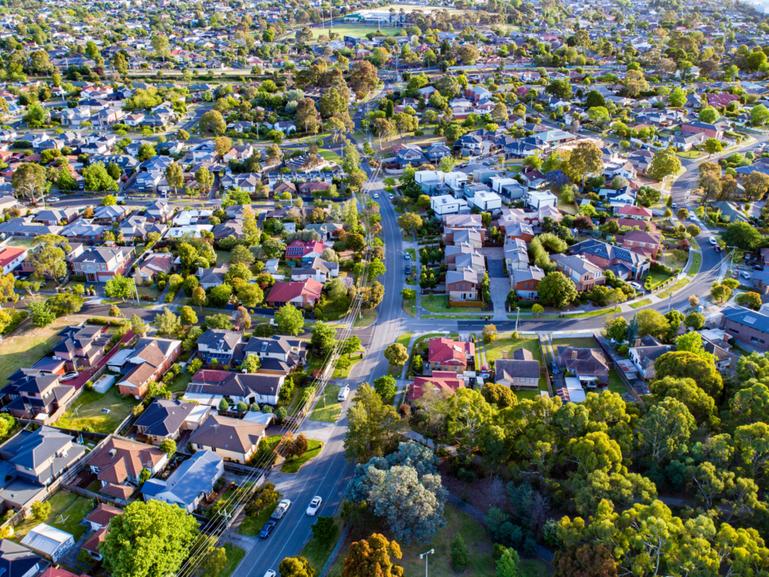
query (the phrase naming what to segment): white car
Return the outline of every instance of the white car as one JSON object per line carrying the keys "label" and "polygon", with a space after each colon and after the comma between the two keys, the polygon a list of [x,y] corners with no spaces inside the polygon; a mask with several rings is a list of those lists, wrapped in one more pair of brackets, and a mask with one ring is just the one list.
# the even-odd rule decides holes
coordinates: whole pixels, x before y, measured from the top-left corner
{"label": "white car", "polygon": [[346,385],[342,388],[341,388],[338,394],[337,398],[339,402],[345,401],[350,391],[350,386]]}
{"label": "white car", "polygon": [[379,198],[379,194],[377,193],[373,193],[372,196],[374,199],[378,199]]}
{"label": "white car", "polygon": [[74,372],[70,372],[61,376],[59,380],[63,382],[75,379],[78,375],[80,373]]}
{"label": "white car", "polygon": [[47,202],[52,203],[59,202],[60,199],[58,197],[52,196],[48,196],[46,200]]}
{"label": "white car", "polygon": [[717,245],[717,240],[716,238],[711,236],[710,238],[709,236],[709,243],[714,246]]}
{"label": "white car", "polygon": [[749,279],[751,278],[751,274],[749,272],[745,271],[741,271],[740,274],[741,277],[745,279]]}
{"label": "white car", "polygon": [[276,575],[277,575],[275,570],[270,569],[265,572],[264,577],[276,577]]}
{"label": "white car", "polygon": [[319,496],[315,496],[310,502],[306,510],[306,514],[309,516],[315,516],[321,506],[322,502],[322,498]]}

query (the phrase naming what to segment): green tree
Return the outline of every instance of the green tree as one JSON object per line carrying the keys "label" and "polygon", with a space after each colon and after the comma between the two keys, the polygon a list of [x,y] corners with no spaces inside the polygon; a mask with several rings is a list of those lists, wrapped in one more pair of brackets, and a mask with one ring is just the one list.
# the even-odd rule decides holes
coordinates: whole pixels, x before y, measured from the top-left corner
{"label": "green tree", "polygon": [[572,149],[566,162],[564,163],[563,170],[572,181],[584,185],[585,180],[588,176],[600,172],[603,168],[602,153],[599,147],[590,141],[579,142],[576,147]]}
{"label": "green tree", "polygon": [[227,556],[227,550],[223,547],[212,547],[206,554],[204,563],[205,573],[206,577],[217,577],[225,570],[228,561]]}
{"label": "green tree", "polygon": [[287,557],[282,560],[279,565],[279,569],[281,577],[315,577],[316,571],[305,557],[297,556],[299,557]]}
{"label": "green tree", "polygon": [[184,172],[182,166],[176,162],[171,162],[166,168],[165,175],[168,185],[173,189],[174,193],[178,193],[178,190],[184,186]]}
{"label": "green tree", "polygon": [[214,183],[214,178],[213,174],[209,171],[207,167],[201,166],[195,173],[195,180],[199,188],[202,193],[207,194],[211,189]]}
{"label": "green tree", "polygon": [[161,443],[159,447],[169,458],[173,457],[177,450],[177,445],[174,439],[166,438]]}
{"label": "green tree", "polygon": [[661,180],[665,177],[675,174],[682,169],[680,160],[673,150],[667,149],[656,152],[647,170],[648,176],[656,180]]}
{"label": "green tree", "polygon": [[216,136],[225,134],[226,128],[226,121],[219,110],[209,110],[202,115],[199,122],[199,126],[201,133],[208,135],[212,135]]}
{"label": "green tree", "polygon": [[655,368],[656,376],[660,379],[669,376],[677,378],[692,378],[707,394],[718,400],[723,389],[723,380],[715,365],[712,356],[703,356],[687,351],[672,351],[664,354],[655,361]]}
{"label": "green tree", "polygon": [[680,108],[684,106],[686,102],[687,98],[687,90],[677,86],[673,88],[668,96],[668,103],[671,107],[676,108]]}
{"label": "green tree", "polygon": [[370,385],[364,383],[358,388],[348,413],[349,426],[345,441],[345,450],[348,456],[358,462],[364,462],[372,457],[385,455],[394,449],[400,436],[401,421],[394,407],[383,400]]}
{"label": "green tree", "polygon": [[23,163],[17,167],[12,176],[12,186],[15,194],[18,198],[36,203],[47,190],[47,180],[46,171],[44,167],[36,163],[30,162]]}
{"label": "green tree", "polygon": [[86,191],[103,192],[114,192],[119,190],[119,185],[108,173],[104,163],[100,162],[96,162],[84,168],[82,172]]}
{"label": "green tree", "polygon": [[157,330],[159,335],[167,337],[174,337],[178,336],[182,328],[181,322],[178,316],[172,312],[169,308],[164,308],[162,312],[157,314],[154,319],[153,324]]}
{"label": "green tree", "polygon": [[192,307],[186,305],[181,307],[179,311],[180,316],[180,320],[183,326],[189,326],[198,324],[199,320],[197,315]]}
{"label": "green tree", "polygon": [[617,342],[626,341],[629,324],[623,317],[617,317],[607,321],[605,326],[604,333],[607,338],[612,339]]}
{"label": "green tree", "polygon": [[738,294],[736,298],[736,302],[742,306],[755,310],[759,310],[762,305],[762,299],[760,294],[752,291],[749,291]]}
{"label": "green tree", "polygon": [[280,333],[296,336],[300,334],[304,327],[304,317],[301,311],[289,303],[282,307],[275,313],[274,318],[275,322]]}
{"label": "green tree", "polygon": [[407,212],[398,217],[398,223],[405,233],[416,235],[419,230],[423,227],[423,220],[420,215],[412,212]]}
{"label": "green tree", "polygon": [[395,564],[403,557],[399,544],[394,540],[389,540],[383,534],[375,533],[366,538],[351,543],[344,561],[342,577],[369,577],[373,576],[382,577],[404,577],[404,568]]}
{"label": "green tree", "polygon": [[[175,574],[189,554],[192,546],[199,533],[197,521],[181,508],[155,500],[146,502],[135,501],[128,505],[121,514],[110,521],[110,529],[100,549],[105,567],[113,577],[154,577]],[[125,543],[132,543],[129,548]]]}
{"label": "green tree", "polygon": [[727,245],[732,246],[746,250],[754,250],[763,244],[763,238],[760,232],[748,222],[738,221],[729,224],[722,234],[722,238]]}
{"label": "green tree", "polygon": [[552,306],[558,308],[564,308],[576,300],[579,295],[573,281],[557,270],[546,274],[544,278],[540,281],[538,288],[539,300],[543,305]]}
{"label": "green tree", "polygon": [[117,274],[105,283],[105,295],[111,298],[118,298],[124,301],[134,295],[136,289],[134,279],[130,277],[125,277],[120,274]]}
{"label": "green tree", "polygon": [[711,106],[706,106],[701,109],[698,117],[700,121],[707,123],[713,123],[719,119],[720,115],[718,111],[713,107]]}
{"label": "green tree", "polygon": [[311,345],[320,355],[325,356],[333,349],[336,343],[336,329],[333,327],[321,321],[317,321],[313,327],[311,339]]}
{"label": "green tree", "polygon": [[650,309],[645,309],[636,314],[636,319],[638,330],[638,336],[653,336],[657,338],[661,338],[669,331],[669,322],[667,318],[656,310]]}
{"label": "green tree", "polygon": [[769,121],[769,109],[765,105],[761,104],[757,104],[751,108],[750,117],[752,126],[762,126],[766,125]]}
{"label": "green tree", "polygon": [[462,536],[459,534],[451,541],[450,556],[452,570],[456,572],[463,572],[467,567],[469,563],[469,552]]}
{"label": "green tree", "polygon": [[385,348],[384,353],[385,359],[387,360],[391,367],[402,367],[408,360],[408,351],[405,346],[399,343],[392,343]]}
{"label": "green tree", "polygon": [[55,320],[56,316],[54,312],[49,307],[46,302],[40,301],[36,301],[29,304],[28,310],[33,324],[36,327],[42,327],[46,326]]}
{"label": "green tree", "polygon": [[250,373],[256,373],[259,369],[261,365],[260,359],[257,355],[253,354],[248,354],[245,358],[242,364],[242,368],[245,372]]}
{"label": "green tree", "polygon": [[519,557],[516,550],[508,547],[504,547],[496,562],[496,577],[521,577],[521,572],[519,566]]}
{"label": "green tree", "polygon": [[376,392],[382,399],[386,403],[392,403],[397,393],[397,383],[394,377],[387,375],[383,375],[374,380],[374,388]]}

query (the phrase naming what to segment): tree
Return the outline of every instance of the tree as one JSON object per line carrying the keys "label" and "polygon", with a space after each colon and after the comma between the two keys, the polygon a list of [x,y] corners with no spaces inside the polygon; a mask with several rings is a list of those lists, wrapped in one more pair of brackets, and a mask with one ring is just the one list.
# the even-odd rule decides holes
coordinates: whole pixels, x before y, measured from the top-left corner
{"label": "tree", "polygon": [[23,117],[29,128],[39,128],[48,123],[49,115],[40,103],[31,103],[27,108],[26,114]]}
{"label": "tree", "polygon": [[119,190],[119,184],[110,176],[103,162],[96,162],[84,168],[82,172],[86,191],[105,192],[115,192]]}
{"label": "tree", "polygon": [[758,292],[748,291],[738,294],[736,298],[736,302],[740,305],[755,310],[759,310],[763,304],[761,296]]}
{"label": "tree", "polygon": [[248,307],[255,307],[262,303],[264,299],[264,292],[258,284],[244,284],[237,289],[237,296],[242,305]]}
{"label": "tree", "polygon": [[179,507],[155,500],[146,502],[136,501],[129,504],[121,515],[114,517],[110,522],[110,530],[100,548],[104,565],[113,577],[151,577],[174,574],[189,554],[192,546],[199,533],[196,519]]}
{"label": "tree", "polygon": [[405,346],[399,343],[392,343],[386,347],[384,351],[384,355],[391,367],[402,367],[408,360],[408,351]]}
{"label": "tree", "polygon": [[669,149],[656,152],[647,170],[648,176],[656,180],[661,180],[665,177],[675,174],[681,170],[681,162],[675,152]]}
{"label": "tree", "polygon": [[47,519],[50,515],[52,511],[52,504],[48,501],[40,501],[32,504],[31,510],[33,518],[38,521],[43,521]]}
{"label": "tree", "polygon": [[687,90],[677,86],[673,88],[668,96],[668,103],[671,107],[676,108],[680,108],[684,106],[686,102],[687,98]]}
{"label": "tree", "polygon": [[763,244],[763,238],[760,232],[748,222],[738,221],[729,224],[723,232],[722,237],[724,241],[727,245],[732,246],[746,250],[754,250]]}
{"label": "tree", "polygon": [[423,227],[423,220],[420,215],[412,212],[406,212],[397,219],[400,226],[406,233],[414,235]]}
{"label": "tree", "polygon": [[313,327],[311,339],[311,345],[320,355],[325,356],[333,349],[336,343],[336,329],[333,327],[321,321],[317,321]]}
{"label": "tree", "polygon": [[769,190],[769,175],[763,173],[758,171],[753,171],[744,178],[743,183],[748,200],[759,200],[764,198]]}
{"label": "tree", "polygon": [[385,403],[392,403],[397,393],[397,383],[394,377],[387,375],[383,375],[374,380],[374,388],[377,393]]}
{"label": "tree", "polygon": [[682,402],[689,410],[698,422],[705,422],[715,425],[719,422],[716,413],[716,407],[714,399],[701,389],[692,378],[677,378],[668,376],[651,382],[650,389],[653,395],[659,400],[670,397]]}
{"label": "tree", "polygon": [[157,154],[154,144],[147,142],[141,144],[138,151],[137,158],[141,161],[145,161],[155,157]]}
{"label": "tree", "polygon": [[165,174],[168,185],[174,190],[174,193],[178,193],[178,190],[184,186],[184,171],[180,164],[176,162],[172,162],[166,167]]}
{"label": "tree", "polygon": [[769,121],[769,108],[762,104],[759,104],[752,107],[750,114],[751,124],[754,126],[762,126],[766,125]]}
{"label": "tree", "polygon": [[207,295],[205,290],[201,286],[197,286],[193,291],[191,299],[194,305],[198,306],[202,308],[206,303],[207,299]]}
{"label": "tree", "polygon": [[696,426],[696,421],[686,406],[681,402],[673,398],[665,398],[661,401],[651,406],[647,413],[638,421],[637,432],[640,443],[651,463],[659,463],[673,455],[688,442],[690,437]]}
{"label": "tree", "polygon": [[140,337],[144,336],[147,331],[147,326],[142,319],[138,315],[134,314],[130,320],[131,331],[136,335]]}
{"label": "tree", "polygon": [[217,136],[214,140],[214,148],[216,153],[219,158],[223,158],[232,148],[232,139],[226,136]]}
{"label": "tree", "polygon": [[647,92],[649,89],[649,84],[641,70],[632,69],[627,71],[623,84],[623,91],[625,95],[631,98],[638,98],[643,93]]}
{"label": "tree", "polygon": [[315,106],[314,100],[310,98],[304,98],[298,102],[295,114],[295,121],[299,129],[303,132],[310,134],[317,134],[321,126],[321,118]]}
{"label": "tree", "polygon": [[458,534],[451,543],[450,555],[452,571],[461,572],[465,570],[469,563],[469,552],[462,536]]}
{"label": "tree", "polygon": [[304,327],[304,317],[301,311],[289,303],[279,309],[273,316],[279,332],[284,334],[296,336],[300,334]]}
{"label": "tree", "polygon": [[261,364],[260,359],[257,355],[253,354],[248,354],[243,361],[241,366],[242,370],[248,373],[256,373],[259,369]]}
{"label": "tree", "polygon": [[659,357],[655,362],[655,372],[658,380],[668,376],[679,378],[692,378],[707,394],[718,400],[723,389],[723,380],[716,367],[712,356],[704,356],[688,351],[670,351]]}
{"label": "tree", "polygon": [[198,186],[202,192],[207,194],[211,189],[214,183],[214,177],[207,167],[201,166],[195,173],[195,180]]}
{"label": "tree", "polygon": [[348,85],[359,99],[363,98],[376,88],[379,82],[377,68],[367,60],[360,60],[353,65],[348,81]]}
{"label": "tree", "polygon": [[220,111],[214,109],[206,112],[201,116],[199,123],[200,131],[204,134],[217,136],[225,134],[226,128],[226,122]]}
{"label": "tree", "polygon": [[28,308],[33,325],[38,328],[46,326],[55,320],[56,316],[54,312],[49,307],[46,302],[41,301],[37,301],[29,304]]}
{"label": "tree", "polygon": [[552,306],[558,308],[564,308],[576,300],[578,296],[578,293],[574,282],[559,271],[555,271],[546,274],[538,286],[539,300],[543,305]]}
{"label": "tree", "polygon": [[109,194],[103,197],[101,202],[102,206],[116,206],[117,204],[117,198],[115,195]]}
{"label": "tree", "polygon": [[469,66],[475,64],[480,56],[479,52],[475,45],[471,43],[465,43],[460,46],[458,50],[458,55],[462,63]]}
{"label": "tree", "polygon": [[173,457],[177,450],[177,445],[174,439],[166,438],[160,444],[160,448],[167,456],[168,454],[169,459]]}
{"label": "tree", "polygon": [[711,106],[706,106],[701,109],[698,117],[700,121],[711,124],[718,120],[720,116],[719,112],[715,108]]}
{"label": "tree", "polygon": [[281,577],[315,577],[316,571],[305,557],[297,556],[299,557],[287,557],[282,560],[279,565],[279,570]]}
{"label": "tree", "polygon": [[617,317],[607,321],[605,326],[604,333],[607,338],[612,339],[617,342],[621,342],[626,341],[629,324],[623,317]]}
{"label": "tree", "polygon": [[403,567],[396,565],[395,561],[402,559],[402,554],[399,544],[394,540],[388,540],[383,534],[375,533],[367,538],[351,543],[344,561],[342,577],[403,577],[404,573]]}
{"label": "tree", "polygon": [[653,336],[657,338],[661,338],[666,334],[669,329],[669,321],[664,315],[653,309],[645,309],[636,314],[636,319],[638,334],[639,337],[648,336]]}
{"label": "tree", "polygon": [[17,167],[12,176],[12,187],[17,197],[26,200],[33,202],[37,202],[47,188],[47,182],[46,171],[44,167],[36,163],[28,162],[30,163],[23,163]]}
{"label": "tree", "polygon": [[157,314],[154,319],[153,324],[161,336],[170,337],[176,337],[180,333],[182,326],[179,317],[168,308],[164,308],[162,312]]}
{"label": "tree", "polygon": [[483,327],[482,335],[484,343],[490,343],[497,339],[497,330],[496,325],[492,324],[488,324]]}
{"label": "tree", "polygon": [[105,295],[111,298],[118,298],[124,301],[134,295],[136,289],[134,279],[130,277],[125,277],[120,274],[117,274],[105,283]]}
{"label": "tree", "polygon": [[205,573],[206,577],[216,577],[223,572],[227,565],[227,550],[223,547],[212,547],[207,553],[204,561]]}
{"label": "tree", "polygon": [[394,449],[399,438],[401,425],[400,419],[394,407],[383,400],[370,385],[364,383],[357,389],[355,396],[348,412],[349,425],[347,435],[345,439],[345,450],[348,456],[359,462],[364,462],[372,457],[385,455]]}
{"label": "tree", "polygon": [[611,552],[603,543],[584,543],[583,544],[558,550],[555,557],[553,577],[617,577],[617,566]]}
{"label": "tree", "polygon": [[496,562],[496,577],[521,577],[521,572],[519,566],[519,557],[516,550],[508,547],[504,547]]}
{"label": "tree", "polygon": [[714,154],[723,150],[723,143],[716,138],[707,138],[703,144],[705,151],[709,154]]}
{"label": "tree", "polygon": [[68,270],[66,258],[66,254],[69,250],[69,245],[65,238],[54,235],[42,235],[35,238],[38,243],[40,248],[31,252],[28,258],[33,270],[32,276],[37,279],[41,279],[48,278],[57,280],[65,278]]}
{"label": "tree", "polygon": [[181,324],[184,326],[189,326],[198,324],[199,320],[197,315],[192,307],[186,305],[181,307],[179,311]]}
{"label": "tree", "polygon": [[600,172],[603,168],[602,153],[599,147],[591,141],[585,141],[580,143],[573,149],[572,149],[567,160],[563,166],[563,170],[570,179],[576,183],[581,183],[584,187],[584,182],[587,176]]}

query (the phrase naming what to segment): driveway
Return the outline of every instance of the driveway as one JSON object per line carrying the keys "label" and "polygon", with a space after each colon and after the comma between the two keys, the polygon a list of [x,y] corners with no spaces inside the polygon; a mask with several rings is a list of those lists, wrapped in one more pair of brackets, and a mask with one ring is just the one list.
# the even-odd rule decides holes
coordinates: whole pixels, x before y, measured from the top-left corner
{"label": "driveway", "polygon": [[490,289],[494,313],[492,318],[495,320],[507,320],[506,301],[508,293],[510,289],[510,282],[507,277],[501,277],[492,276],[490,279]]}

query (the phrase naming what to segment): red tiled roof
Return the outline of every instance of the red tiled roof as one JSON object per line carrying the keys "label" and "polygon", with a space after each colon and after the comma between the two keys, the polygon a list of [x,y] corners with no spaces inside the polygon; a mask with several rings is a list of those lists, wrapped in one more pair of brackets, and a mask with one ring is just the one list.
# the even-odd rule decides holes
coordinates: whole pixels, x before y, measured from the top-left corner
{"label": "red tiled roof", "polygon": [[447,338],[436,338],[430,340],[428,347],[428,360],[430,363],[451,364],[466,366],[468,360],[468,356],[474,356],[475,351],[474,344],[470,342],[458,341]]}
{"label": "red tiled roof", "polygon": [[274,303],[278,304],[285,303],[302,296],[305,301],[315,302],[320,298],[323,286],[323,284],[313,279],[307,279],[303,281],[276,282],[271,289],[267,299],[267,303]]}
{"label": "red tiled roof", "polygon": [[410,403],[421,398],[425,393],[428,387],[432,385],[445,396],[453,394],[456,390],[464,385],[463,381],[457,377],[456,373],[449,371],[434,371],[430,377],[416,377],[407,390],[406,401]]}
{"label": "red tiled roof", "polygon": [[617,214],[628,215],[642,216],[651,218],[652,214],[651,210],[645,207],[632,205],[623,205],[617,210]]}
{"label": "red tiled roof", "polygon": [[225,381],[231,374],[229,371],[223,370],[202,369],[194,374],[190,382],[197,383],[203,382],[210,383],[220,383]]}
{"label": "red tiled roof", "polygon": [[89,577],[85,574],[82,574],[79,576],[76,574],[59,567],[49,567],[40,577]]}
{"label": "red tiled roof", "polygon": [[0,249],[0,267],[4,267],[10,263],[20,255],[25,253],[27,249],[16,247],[4,247]]}

